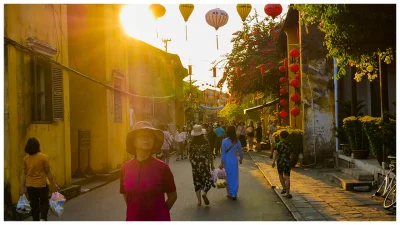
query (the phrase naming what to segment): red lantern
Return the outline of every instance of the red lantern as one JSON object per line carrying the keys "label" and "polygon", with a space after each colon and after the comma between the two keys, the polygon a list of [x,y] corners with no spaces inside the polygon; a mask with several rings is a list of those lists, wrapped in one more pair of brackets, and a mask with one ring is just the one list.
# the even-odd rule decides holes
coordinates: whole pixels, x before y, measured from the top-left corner
{"label": "red lantern", "polygon": [[281,81],[279,82],[283,84],[287,82],[287,78],[286,77],[282,77],[278,80]]}
{"label": "red lantern", "polygon": [[296,102],[300,101],[301,100],[301,96],[299,94],[295,93],[290,96],[291,101]]}
{"label": "red lantern", "polygon": [[294,87],[296,87],[296,88],[300,86],[300,80],[296,79],[292,79],[289,84]]}
{"label": "red lantern", "polygon": [[300,70],[300,66],[297,64],[293,64],[290,66],[290,70],[295,73],[299,71]]}
{"label": "red lantern", "polygon": [[280,117],[284,118],[287,117],[287,112],[283,110],[284,111],[282,111],[279,113]]}
{"label": "red lantern", "polygon": [[283,99],[280,100],[280,105],[283,106],[287,105],[287,100]]}
{"label": "red lantern", "polygon": [[261,64],[260,68],[261,74],[265,74],[265,65],[263,64]]}
{"label": "red lantern", "polygon": [[288,68],[288,60],[286,57],[284,60],[284,68]]}
{"label": "red lantern", "polygon": [[291,109],[290,112],[292,115],[296,117],[297,116],[300,114],[300,109],[297,107],[295,107]]}
{"label": "red lantern", "polygon": [[280,66],[279,69],[280,72],[286,72],[286,68],[284,66]]}
{"label": "red lantern", "polygon": [[299,82],[301,78],[301,74],[300,73],[296,73],[295,76],[295,78],[299,80]]}
{"label": "red lantern", "polygon": [[264,8],[264,12],[269,16],[270,16],[274,19],[282,13],[282,9],[283,10],[281,5],[279,4],[267,4]]}
{"label": "red lantern", "polygon": [[240,77],[241,75],[241,71],[240,67],[237,67],[236,70],[237,76]]}
{"label": "red lantern", "polygon": [[287,92],[288,91],[284,88],[281,88],[280,91],[281,95],[285,95]]}
{"label": "red lantern", "polygon": [[292,49],[289,53],[291,57],[295,58],[299,56],[300,54],[299,50],[295,49]]}

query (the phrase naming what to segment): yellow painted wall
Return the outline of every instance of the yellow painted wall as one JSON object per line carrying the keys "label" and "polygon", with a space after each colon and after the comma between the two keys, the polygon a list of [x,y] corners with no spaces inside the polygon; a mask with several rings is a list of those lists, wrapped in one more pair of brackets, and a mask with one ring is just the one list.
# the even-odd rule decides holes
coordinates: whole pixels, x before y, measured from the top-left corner
{"label": "yellow painted wall", "polygon": [[[64,122],[54,122],[50,124],[32,124],[32,110],[31,106],[32,100],[32,72],[30,66],[30,55],[10,45],[8,45],[8,79],[6,80],[8,88],[8,98],[4,100],[7,102],[8,110],[8,128],[9,136],[5,140],[5,157],[7,168],[5,176],[5,181],[10,182],[12,198],[13,202],[17,202],[19,195],[19,189],[23,166],[23,157],[26,155],[24,151],[26,141],[31,137],[36,137],[39,141],[41,145],[41,151],[50,157],[51,168],[54,176],[59,186],[64,187],[71,183],[69,157],[70,157],[69,118],[69,91],[68,74],[64,69],[63,73],[64,93]],[[68,66],[68,52],[66,36],[61,34],[66,34],[66,5],[47,5],[5,5],[5,35],[15,41],[25,46],[27,38],[32,37],[47,43],[52,46],[58,49],[59,53],[56,57],[57,61]]]}
{"label": "yellow painted wall", "polygon": [[[90,166],[96,173],[107,173],[120,167],[129,157],[125,150],[125,141],[129,128],[129,118],[128,97],[123,94],[123,122],[119,123],[114,123],[114,92],[102,85],[74,74],[70,77],[71,87],[71,120],[72,166],[73,173],[78,167],[78,130],[91,130]],[[69,22],[68,20],[70,59],[73,67],[85,74],[103,83],[114,86],[112,70],[117,70],[127,74],[126,49],[124,42],[124,36],[119,26],[118,16],[119,8],[115,5],[97,5],[68,5]],[[81,151],[81,169],[85,170],[88,166],[88,151]],[[126,77],[122,83],[127,91],[128,78]]]}
{"label": "yellow painted wall", "polygon": [[[296,117],[295,117],[290,114],[290,110],[295,107],[295,103],[294,102],[290,100],[290,95],[294,94],[295,92],[295,88],[289,85],[289,108],[288,115],[290,119],[290,126],[294,128],[301,129],[303,129],[303,113],[301,105],[300,104],[299,110],[300,108],[300,113],[301,114]],[[288,49],[287,55],[288,59],[292,58],[289,54],[290,50],[295,49],[299,50],[300,51],[299,45],[299,41],[297,38],[297,27],[288,27],[284,29],[287,37],[287,51]],[[288,81],[289,81],[295,77],[295,74],[289,69],[291,64],[289,60],[288,67]],[[297,63],[301,66],[300,62],[300,58],[299,57],[295,60],[299,61]]]}

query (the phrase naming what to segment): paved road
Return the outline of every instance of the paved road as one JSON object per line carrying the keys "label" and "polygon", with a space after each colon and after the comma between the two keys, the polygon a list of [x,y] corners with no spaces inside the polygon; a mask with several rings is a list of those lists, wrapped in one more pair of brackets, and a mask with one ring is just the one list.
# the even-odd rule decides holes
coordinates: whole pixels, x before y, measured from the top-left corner
{"label": "paved road", "polygon": [[[225,189],[211,189],[209,193],[210,206],[196,206],[197,199],[195,195],[192,181],[191,168],[190,164],[188,160],[176,162],[175,157],[171,157],[171,161],[170,166],[174,175],[178,193],[178,199],[171,211],[171,216],[173,221],[224,221],[228,220],[233,221],[293,221],[293,218],[287,209],[268,184],[258,169],[251,160],[249,156],[245,153],[245,159],[242,165],[240,165],[240,187],[238,195],[238,201],[233,201],[226,198],[226,193]],[[125,220],[125,205],[122,197],[119,193],[119,179],[105,186],[71,200],[66,203],[64,212],[61,218],[57,218],[51,215],[48,220],[65,221],[121,221]]]}

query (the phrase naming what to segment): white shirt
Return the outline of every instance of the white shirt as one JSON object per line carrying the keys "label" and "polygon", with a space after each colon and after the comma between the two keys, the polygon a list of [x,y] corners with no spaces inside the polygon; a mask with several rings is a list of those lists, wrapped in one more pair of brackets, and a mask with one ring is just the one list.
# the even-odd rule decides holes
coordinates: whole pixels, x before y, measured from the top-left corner
{"label": "white shirt", "polygon": [[175,135],[175,140],[180,143],[180,142],[184,142],[186,139],[186,132],[183,132],[183,131],[179,133],[178,130]]}

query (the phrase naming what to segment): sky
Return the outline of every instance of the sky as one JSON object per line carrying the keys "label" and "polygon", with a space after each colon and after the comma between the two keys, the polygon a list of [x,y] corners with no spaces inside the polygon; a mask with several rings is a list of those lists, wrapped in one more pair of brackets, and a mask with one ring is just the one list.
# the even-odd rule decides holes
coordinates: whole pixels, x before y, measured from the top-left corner
{"label": "sky", "polygon": [[[123,25],[127,34],[150,44],[163,50],[165,49],[161,38],[172,40],[168,44],[168,52],[180,55],[182,64],[187,68],[189,64],[193,65],[193,72],[192,80],[198,80],[195,84],[199,86],[206,83],[217,84],[222,77],[223,70],[217,70],[217,77],[213,79],[210,69],[212,67],[211,62],[217,59],[221,59],[221,55],[228,53],[231,51],[233,45],[230,41],[234,32],[242,28],[242,21],[236,10],[236,4],[194,4],[194,9],[187,23],[188,39],[186,42],[185,27],[185,22],[179,10],[179,4],[162,4],[166,9],[165,15],[156,21],[148,9],[150,4],[135,4],[129,6],[128,19],[122,19]],[[215,8],[219,8],[225,11],[229,15],[229,19],[226,25],[216,30],[206,23],[205,15],[208,11]],[[249,16],[254,14],[254,9],[256,9],[261,20],[267,16],[264,11],[265,4],[252,4],[252,10]],[[282,4],[283,10],[281,16],[287,13],[288,5]],[[216,42],[216,34],[218,34],[219,49],[217,51]],[[223,90],[226,91],[226,83]]]}

